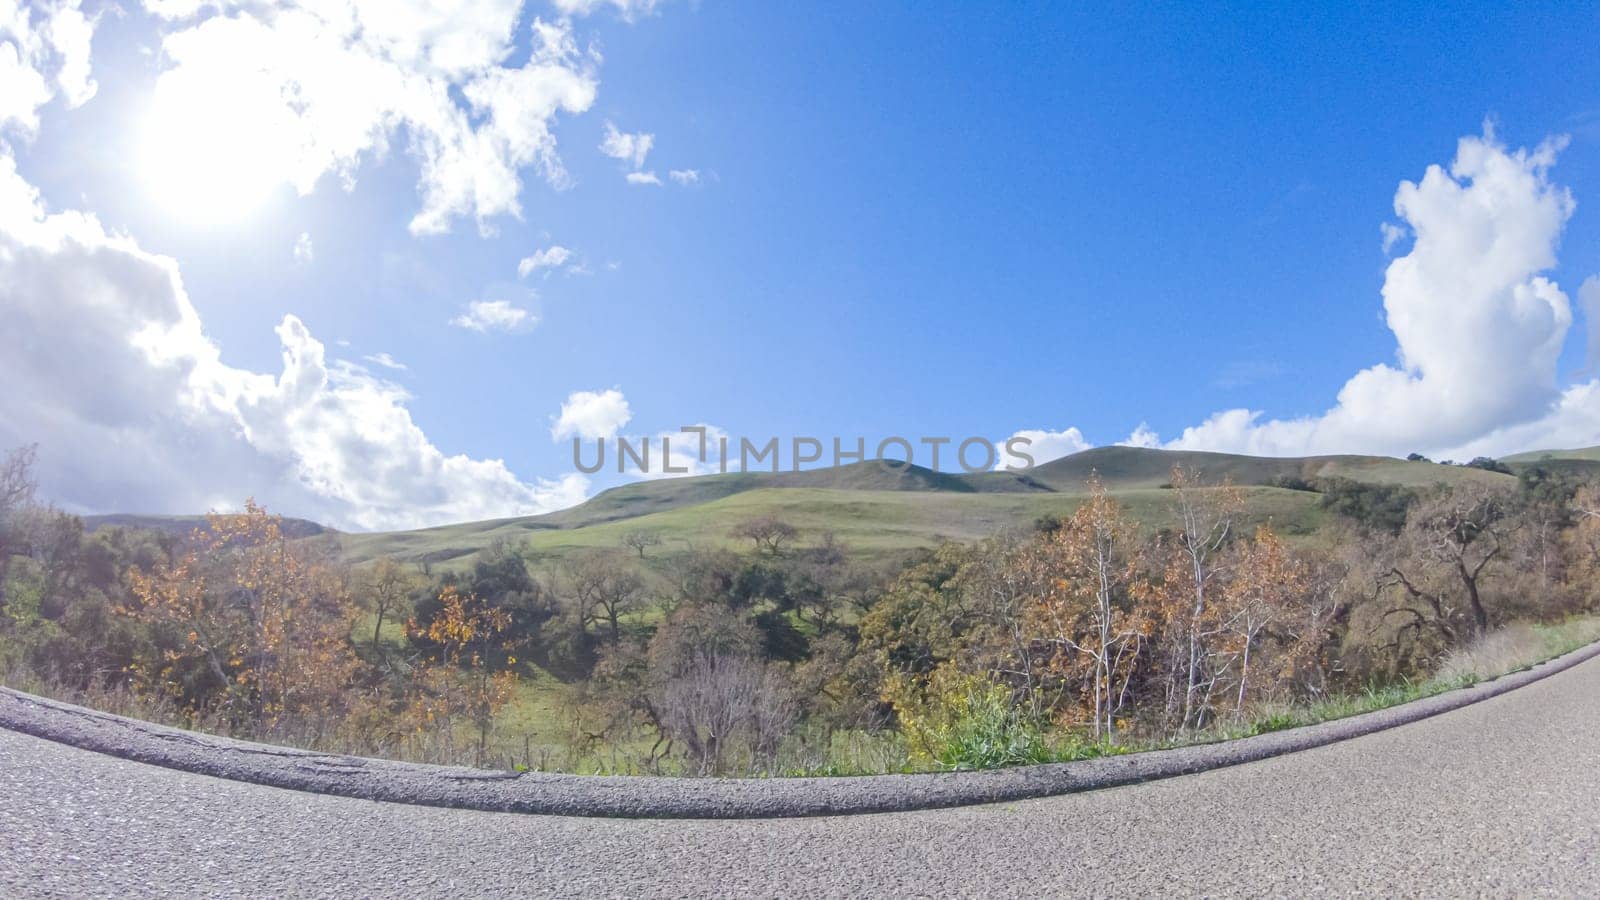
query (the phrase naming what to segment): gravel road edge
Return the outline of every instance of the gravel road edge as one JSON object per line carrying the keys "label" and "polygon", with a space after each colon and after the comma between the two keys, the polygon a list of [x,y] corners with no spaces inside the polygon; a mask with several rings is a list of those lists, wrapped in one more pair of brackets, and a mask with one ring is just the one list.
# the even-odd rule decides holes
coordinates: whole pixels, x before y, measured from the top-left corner
{"label": "gravel road edge", "polygon": [[1386,709],[1322,723],[1230,741],[1087,760],[975,772],[839,777],[743,779],[592,776],[476,770],[329,754],[228,739],[125,718],[0,687],[0,727],[79,748],[167,768],[288,789],[382,801],[499,812],[590,817],[665,818],[770,818],[896,812],[1040,798],[1192,774],[1305,750],[1408,724],[1510,692],[1600,656],[1600,643],[1594,643],[1514,674]]}

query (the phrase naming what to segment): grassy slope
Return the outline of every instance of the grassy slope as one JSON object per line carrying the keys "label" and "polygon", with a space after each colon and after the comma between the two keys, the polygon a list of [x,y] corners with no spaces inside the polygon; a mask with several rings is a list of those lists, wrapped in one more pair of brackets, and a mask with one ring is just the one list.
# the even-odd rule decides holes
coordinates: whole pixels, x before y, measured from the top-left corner
{"label": "grassy slope", "polygon": [[1169,497],[1161,489],[1175,463],[1197,470],[1208,480],[1227,478],[1247,487],[1252,520],[1271,521],[1288,534],[1311,534],[1323,520],[1315,495],[1260,486],[1280,476],[1345,477],[1363,481],[1415,485],[1467,480],[1502,481],[1509,477],[1480,470],[1377,457],[1339,456],[1291,459],[1109,447],[1087,451],[1018,473],[944,474],[913,466],[870,463],[793,473],[740,473],[642,482],[612,489],[577,507],[548,515],[476,522],[402,532],[340,536],[347,558],[360,562],[386,555],[450,566],[467,564],[479,550],[501,537],[526,546],[547,560],[576,548],[617,546],[623,534],[634,529],[655,532],[664,543],[651,553],[667,555],[689,547],[730,545],[729,531],[742,520],[774,514],[796,525],[808,541],[829,530],[864,556],[884,559],[947,539],[971,540],[1051,514],[1068,514],[1080,502],[1089,473],[1097,472],[1135,517],[1148,522],[1163,517]]}
{"label": "grassy slope", "polygon": [[1515,454],[1502,458],[1502,462],[1513,463],[1529,463],[1547,460],[1576,460],[1600,463],[1600,446],[1593,447],[1561,450],[1541,450]]}

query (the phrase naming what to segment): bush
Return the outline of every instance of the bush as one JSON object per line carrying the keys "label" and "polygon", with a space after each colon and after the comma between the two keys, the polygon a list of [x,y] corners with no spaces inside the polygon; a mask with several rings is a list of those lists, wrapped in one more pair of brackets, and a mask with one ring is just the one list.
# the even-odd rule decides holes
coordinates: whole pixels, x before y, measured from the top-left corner
{"label": "bush", "polygon": [[1466,467],[1475,468],[1502,474],[1513,474],[1511,469],[1505,464],[1493,458],[1479,456],[1465,464]]}
{"label": "bush", "polygon": [[1322,507],[1352,519],[1366,528],[1397,535],[1405,524],[1408,509],[1417,496],[1415,491],[1396,485],[1365,483],[1343,478],[1318,479],[1317,487],[1322,491]]}
{"label": "bush", "polygon": [[981,676],[959,672],[949,665],[938,668],[921,686],[901,678],[890,682],[887,699],[894,705],[913,761],[950,770],[982,769],[1042,762],[1051,758],[1040,728],[1013,705],[1010,690]]}

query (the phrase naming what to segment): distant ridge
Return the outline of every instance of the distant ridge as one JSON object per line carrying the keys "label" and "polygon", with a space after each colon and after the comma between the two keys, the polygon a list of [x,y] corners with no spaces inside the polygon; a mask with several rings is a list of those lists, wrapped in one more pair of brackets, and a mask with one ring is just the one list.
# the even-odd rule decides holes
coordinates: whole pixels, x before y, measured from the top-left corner
{"label": "distant ridge", "polygon": [[[101,528],[120,527],[153,530],[179,536],[187,535],[197,528],[205,527],[207,523],[205,515],[150,515],[118,513],[114,514],[81,516],[86,532],[93,532]],[[309,520],[294,518],[284,518],[280,527],[287,538],[303,538],[334,532],[331,528]]]}
{"label": "distant ridge", "polygon": [[1529,463],[1550,460],[1574,460],[1600,463],[1600,446],[1584,448],[1530,451],[1503,457],[1501,461],[1509,463]]}
{"label": "distant ridge", "polygon": [[[1228,479],[1249,491],[1253,515],[1307,535],[1321,526],[1317,494],[1292,488],[1319,479],[1340,478],[1367,483],[1422,487],[1438,483],[1511,483],[1515,476],[1473,467],[1368,455],[1277,457],[1111,446],[1086,450],[1021,471],[940,472],[890,459],[793,472],[741,472],[643,480],[605,490],[580,505],[548,514],[459,523],[405,531],[339,534],[346,557],[358,562],[388,555],[424,563],[461,564],[495,541],[508,540],[549,556],[577,548],[616,547],[627,530],[652,531],[678,548],[727,542],[733,525],[757,515],[783,516],[813,536],[825,531],[884,552],[898,552],[946,539],[976,539],[1002,528],[1024,526],[1041,516],[1067,514],[1083,500],[1090,475],[1095,475],[1133,511],[1159,515],[1174,465],[1181,465],[1209,481]],[[1588,476],[1600,475],[1600,448],[1528,452],[1505,458],[1513,473],[1536,466]],[[119,515],[85,516],[88,529],[119,525],[183,534],[204,524],[203,516]],[[285,530],[294,538],[333,533],[333,529],[302,519],[286,520]]]}

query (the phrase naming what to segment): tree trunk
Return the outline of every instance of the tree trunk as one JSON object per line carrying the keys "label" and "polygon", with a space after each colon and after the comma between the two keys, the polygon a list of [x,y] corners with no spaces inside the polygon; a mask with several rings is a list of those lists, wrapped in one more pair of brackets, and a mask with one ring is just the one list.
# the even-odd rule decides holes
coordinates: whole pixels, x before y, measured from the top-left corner
{"label": "tree trunk", "polygon": [[1474,630],[1474,637],[1482,637],[1488,631],[1488,619],[1486,611],[1482,603],[1477,583],[1477,577],[1469,573],[1464,564],[1458,561],[1458,569],[1467,592],[1469,603],[1473,618]]}

